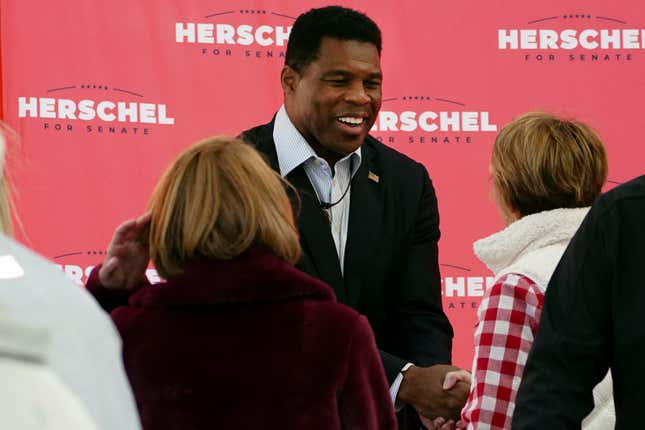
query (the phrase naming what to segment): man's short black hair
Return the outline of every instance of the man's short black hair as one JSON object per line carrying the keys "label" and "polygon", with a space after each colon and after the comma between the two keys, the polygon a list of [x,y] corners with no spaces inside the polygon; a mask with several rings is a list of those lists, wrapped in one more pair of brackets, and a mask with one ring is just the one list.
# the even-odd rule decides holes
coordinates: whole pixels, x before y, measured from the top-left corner
{"label": "man's short black hair", "polygon": [[352,40],[374,44],[380,56],[381,50],[381,33],[376,23],[364,14],[351,9],[338,6],[329,6],[321,8],[312,9],[302,14],[296,19],[289,36],[285,60],[285,64],[297,71],[301,71],[306,66],[317,59],[322,38],[327,37],[342,40]]}

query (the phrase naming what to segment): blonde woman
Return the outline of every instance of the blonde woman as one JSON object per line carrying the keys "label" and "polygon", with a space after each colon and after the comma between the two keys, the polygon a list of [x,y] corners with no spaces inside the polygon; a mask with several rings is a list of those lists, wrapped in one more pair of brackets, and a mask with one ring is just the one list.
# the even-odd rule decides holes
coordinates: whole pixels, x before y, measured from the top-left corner
{"label": "blonde woman", "polygon": [[[487,291],[478,311],[478,324],[475,331],[475,352],[470,395],[462,413],[462,423],[470,429],[510,429],[516,396],[528,354],[540,321],[544,294],[550,278],[569,241],[580,225],[590,206],[600,193],[607,174],[607,162],[604,148],[598,136],[587,126],[579,122],[562,119],[543,113],[528,113],[506,125],[495,140],[490,167],[492,194],[507,228],[475,243],[475,254],[495,273],[495,284]],[[597,407],[582,425],[587,429],[613,429],[615,415],[611,398],[611,381],[609,377],[596,388]]]}
{"label": "blonde woman", "polygon": [[[204,140],[182,153],[163,175],[152,195],[147,216],[127,222],[118,228],[103,265],[93,271],[87,286],[109,311],[123,337],[125,366],[134,389],[144,429],[269,428],[292,429],[395,428],[395,419],[386,381],[368,322],[354,311],[336,302],[330,287],[292,267],[300,255],[300,245],[284,183],[252,147],[236,139],[221,137]],[[164,282],[150,287],[143,276],[149,255]]]}

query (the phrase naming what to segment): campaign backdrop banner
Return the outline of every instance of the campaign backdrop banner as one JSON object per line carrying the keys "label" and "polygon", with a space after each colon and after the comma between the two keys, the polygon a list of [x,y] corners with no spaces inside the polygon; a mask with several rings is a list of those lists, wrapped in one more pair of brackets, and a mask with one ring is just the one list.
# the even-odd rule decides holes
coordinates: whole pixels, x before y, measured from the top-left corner
{"label": "campaign backdrop banner", "polygon": [[181,150],[202,137],[220,134],[235,135],[254,125],[268,122],[282,103],[279,79],[289,33],[296,16],[309,8],[338,3],[365,12],[379,24],[383,33],[383,105],[372,133],[386,144],[426,165],[437,192],[441,221],[440,259],[445,310],[455,329],[454,363],[470,369],[476,310],[493,277],[472,253],[472,242],[504,227],[489,194],[488,165],[494,136],[509,120],[533,109],[577,118],[594,126],[606,144],[610,167],[606,189],[645,172],[645,123],[640,105],[645,94],[645,10],[637,0],[610,2],[595,0],[523,2],[496,0],[480,2],[462,0],[340,1],[185,0],[181,2],[149,0],[69,0],[62,2],[39,0],[0,0],[2,119],[20,136],[10,142],[10,167],[17,209],[22,225],[17,228],[18,239],[49,258],[81,285],[92,267],[102,260],[114,228],[123,220],[142,214],[152,188],[165,167]]}

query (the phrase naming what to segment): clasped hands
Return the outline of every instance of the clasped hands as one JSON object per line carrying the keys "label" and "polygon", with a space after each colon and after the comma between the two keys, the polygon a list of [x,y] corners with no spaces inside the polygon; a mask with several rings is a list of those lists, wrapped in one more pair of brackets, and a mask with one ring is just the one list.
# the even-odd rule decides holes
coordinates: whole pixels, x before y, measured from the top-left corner
{"label": "clasped hands", "polygon": [[459,421],[461,412],[470,391],[471,376],[469,372],[450,365],[435,365],[428,367],[420,367],[412,366],[404,374],[404,378],[398,393],[398,399],[415,408],[424,425],[429,429],[446,430],[464,428],[463,424]]}

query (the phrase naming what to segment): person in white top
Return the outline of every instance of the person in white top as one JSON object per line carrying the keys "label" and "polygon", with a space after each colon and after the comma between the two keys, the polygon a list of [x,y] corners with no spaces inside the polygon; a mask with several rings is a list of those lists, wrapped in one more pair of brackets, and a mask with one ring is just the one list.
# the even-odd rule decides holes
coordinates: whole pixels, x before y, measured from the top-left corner
{"label": "person in white top", "polygon": [[0,413],[0,428],[7,429],[27,430],[70,429],[97,430],[99,429],[80,400],[53,371],[46,362],[47,350],[49,346],[49,330],[23,325],[0,316],[0,379],[3,383],[0,387],[0,402],[2,413]]}
{"label": "person in white top", "polygon": [[137,430],[141,428],[135,402],[123,366],[121,355],[121,340],[109,317],[86,291],[73,284],[55,265],[26,248],[7,236],[11,231],[11,220],[4,174],[4,140],[0,135],[0,324],[0,412],[0,429],[61,428],[70,429]]}

